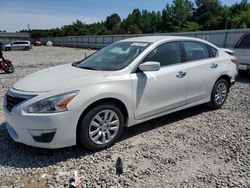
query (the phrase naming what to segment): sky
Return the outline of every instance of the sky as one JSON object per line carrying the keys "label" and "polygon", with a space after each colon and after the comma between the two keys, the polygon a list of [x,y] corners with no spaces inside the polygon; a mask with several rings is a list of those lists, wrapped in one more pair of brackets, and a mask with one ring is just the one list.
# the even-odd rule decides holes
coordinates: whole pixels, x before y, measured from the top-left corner
{"label": "sky", "polygon": [[[128,14],[132,12],[133,9],[137,8],[142,9],[146,9],[150,11],[154,10],[155,11],[161,10],[165,7],[167,3],[171,3],[173,0],[0,0],[0,31],[6,30],[8,32],[14,32],[19,31],[23,29],[27,29],[29,23],[30,29],[49,29],[53,28],[62,27],[63,25],[70,24],[77,19],[78,19],[87,24],[103,20],[108,16],[114,13],[118,13],[122,18],[126,18]],[[221,0],[222,4],[227,5],[231,5],[242,0]]]}

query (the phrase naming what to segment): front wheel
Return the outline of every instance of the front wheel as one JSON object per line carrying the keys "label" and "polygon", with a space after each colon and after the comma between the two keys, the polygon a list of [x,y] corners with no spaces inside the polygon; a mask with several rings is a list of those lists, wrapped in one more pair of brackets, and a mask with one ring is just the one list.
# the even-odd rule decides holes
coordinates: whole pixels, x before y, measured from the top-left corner
{"label": "front wheel", "polygon": [[82,119],[79,125],[78,134],[78,140],[80,144],[89,149],[94,151],[104,149],[114,144],[119,137],[123,129],[124,125],[124,117],[122,112],[118,106],[114,104],[108,103],[104,103],[102,104],[97,106],[91,109]]}
{"label": "front wheel", "polygon": [[4,62],[4,68],[3,69],[5,73],[13,73],[14,71],[14,66],[10,63]]}
{"label": "front wheel", "polygon": [[226,100],[228,94],[229,88],[228,82],[224,79],[221,79],[217,80],[213,88],[211,95],[211,100],[210,98],[209,106],[213,109],[217,109],[221,107],[224,103]]}

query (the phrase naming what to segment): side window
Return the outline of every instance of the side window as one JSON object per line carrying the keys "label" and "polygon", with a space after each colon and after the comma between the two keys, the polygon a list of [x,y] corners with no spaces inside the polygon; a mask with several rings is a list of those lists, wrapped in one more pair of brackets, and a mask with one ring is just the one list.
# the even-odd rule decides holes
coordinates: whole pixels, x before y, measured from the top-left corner
{"label": "side window", "polygon": [[192,61],[196,60],[209,58],[209,53],[208,49],[206,45],[199,42],[195,42],[187,41],[188,42],[183,42],[184,46],[185,54],[186,61]]}
{"label": "side window", "polygon": [[250,34],[249,34],[245,36],[236,47],[237,48],[244,48],[242,49],[246,48],[250,48]]}
{"label": "side window", "polygon": [[161,45],[157,47],[148,54],[147,56],[144,60],[144,62],[149,61],[154,61],[158,62],[163,66],[179,63],[181,62],[180,47],[179,42],[170,42]]}

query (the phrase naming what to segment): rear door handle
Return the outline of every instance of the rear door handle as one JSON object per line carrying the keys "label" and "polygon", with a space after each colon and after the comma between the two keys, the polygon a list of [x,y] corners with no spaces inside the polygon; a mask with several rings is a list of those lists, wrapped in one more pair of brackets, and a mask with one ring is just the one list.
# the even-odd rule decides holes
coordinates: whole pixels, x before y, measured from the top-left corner
{"label": "rear door handle", "polygon": [[175,77],[182,78],[186,76],[186,72],[181,71],[177,73],[179,74],[175,75],[177,76]]}
{"label": "rear door handle", "polygon": [[218,64],[214,63],[209,67],[212,69],[214,69],[218,67]]}

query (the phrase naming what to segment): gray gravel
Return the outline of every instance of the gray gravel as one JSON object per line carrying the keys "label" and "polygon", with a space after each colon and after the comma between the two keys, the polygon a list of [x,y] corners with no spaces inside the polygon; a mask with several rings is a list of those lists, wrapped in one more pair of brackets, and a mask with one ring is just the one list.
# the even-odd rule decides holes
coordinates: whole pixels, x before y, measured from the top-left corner
{"label": "gray gravel", "polygon": [[[203,105],[172,114],[126,129],[120,141],[111,148],[95,153],[88,151],[77,146],[55,150],[46,150],[34,148],[16,143],[9,137],[5,127],[2,106],[0,108],[0,188],[6,187],[69,187],[69,180],[75,170],[84,177],[83,187],[165,187],[250,187],[250,146],[249,142],[250,124],[250,76],[238,80],[231,90],[228,100],[222,108],[215,111],[211,111]],[[38,47],[28,51],[13,51],[4,53],[4,56],[12,61],[16,69],[15,74],[0,74],[0,103],[3,103],[3,95],[14,82],[28,74],[44,68],[79,60],[84,57],[85,50],[81,49],[50,47]],[[124,172],[121,176],[116,175],[115,162],[119,156],[123,160]],[[45,178],[40,177],[45,174]]]}

